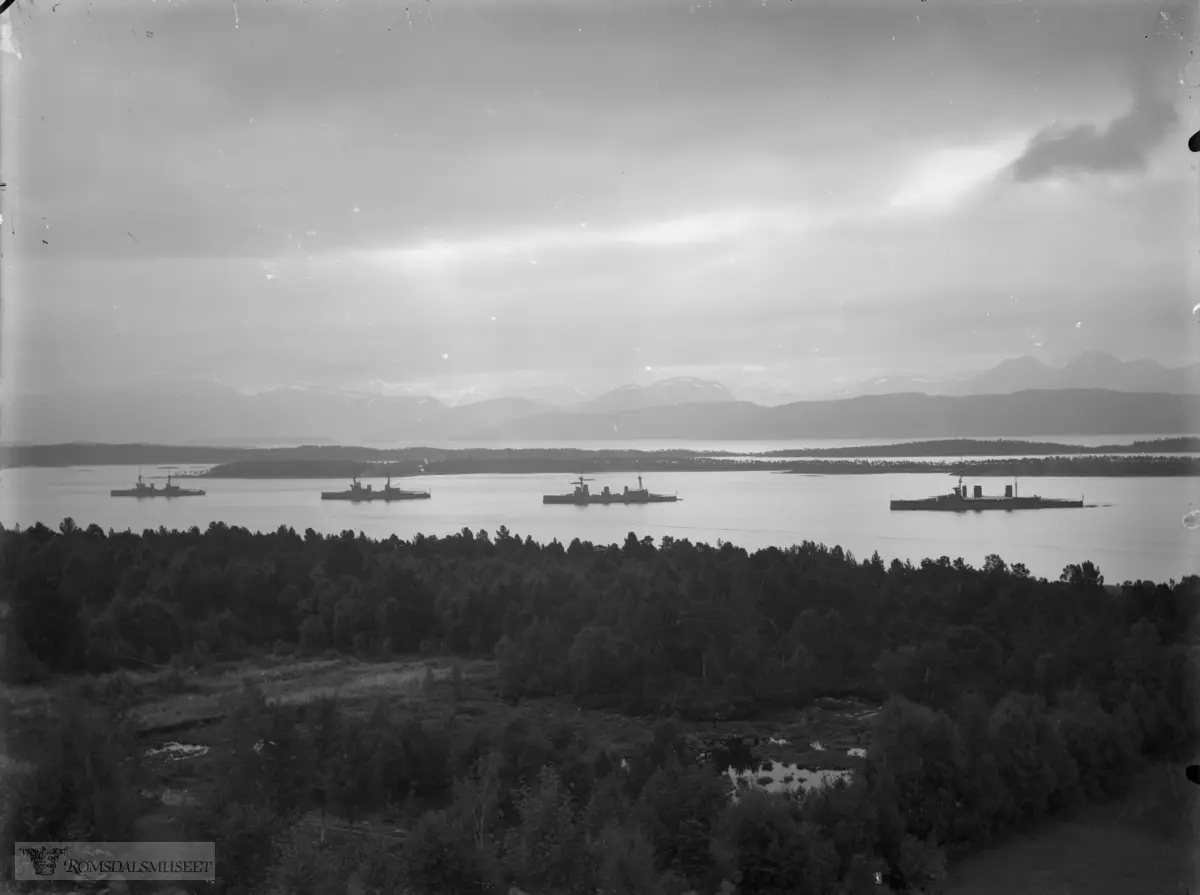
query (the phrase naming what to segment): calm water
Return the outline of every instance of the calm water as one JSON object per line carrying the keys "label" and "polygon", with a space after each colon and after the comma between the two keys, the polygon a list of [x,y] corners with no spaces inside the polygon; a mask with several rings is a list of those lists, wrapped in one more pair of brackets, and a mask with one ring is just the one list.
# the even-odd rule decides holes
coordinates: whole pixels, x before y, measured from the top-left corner
{"label": "calm water", "polygon": [[[1066,564],[1091,559],[1110,582],[1140,578],[1166,580],[1200,572],[1200,532],[1183,528],[1182,516],[1200,503],[1200,478],[1031,478],[1020,480],[1021,493],[1060,497],[1082,496],[1098,506],[1075,510],[962,514],[890,512],[888,499],[919,497],[948,491],[954,481],[946,475],[801,476],[761,472],[655,473],[644,480],[651,491],[680,494],[681,503],[637,506],[544,506],[540,495],[569,491],[568,475],[433,476],[402,480],[401,487],[431,490],[431,500],[364,504],[320,500],[319,491],[343,487],[343,482],[327,480],[184,480],[181,484],[206,488],[206,497],[141,500],[109,497],[110,488],[131,486],[138,472],[133,467],[11,469],[0,472],[0,523],[56,526],[68,515],[83,527],[94,522],[106,529],[205,528],[212,520],[267,532],[282,525],[331,533],[351,529],[375,537],[454,534],[464,527],[494,533],[503,524],[514,534],[567,544],[575,537],[595,543],[622,542],[629,531],[659,539],[664,535],[716,544],[718,538],[751,549],[810,540],[843,547],[862,559],[876,550],[887,560],[947,556],[979,566],[988,553],[998,553],[1009,562],[1023,562],[1034,574],[1056,578]],[[615,490],[635,481],[631,475],[596,476],[593,490],[608,485]],[[988,494],[1002,493],[1006,479],[978,480]],[[142,468],[147,477],[164,474],[162,469]]]}

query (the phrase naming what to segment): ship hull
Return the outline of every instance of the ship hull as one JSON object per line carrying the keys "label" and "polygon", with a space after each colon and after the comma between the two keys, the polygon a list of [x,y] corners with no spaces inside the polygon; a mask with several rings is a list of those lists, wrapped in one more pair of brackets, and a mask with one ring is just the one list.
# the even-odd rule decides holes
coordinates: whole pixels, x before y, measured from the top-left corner
{"label": "ship hull", "polygon": [[1052,509],[1083,508],[1084,500],[1070,500],[1033,497],[955,499],[951,497],[940,497],[936,498],[911,500],[891,500],[890,510],[921,511],[961,512],[993,510],[1002,510],[1006,511]]}
{"label": "ship hull", "polygon": [[382,501],[386,502],[427,499],[431,496],[429,492],[399,492],[388,494],[379,493],[363,494],[354,494],[346,492],[322,492],[321,500],[338,500],[352,502],[363,502]]}
{"label": "ship hull", "polygon": [[652,494],[635,496],[620,494],[609,495],[588,495],[584,497],[577,497],[573,495],[543,495],[543,504],[564,505],[576,505],[583,506],[597,504],[605,505],[614,504],[624,505],[679,502],[677,496]]}
{"label": "ship hull", "polygon": [[167,493],[163,492],[155,493],[150,493],[140,492],[133,490],[112,490],[109,496],[116,497],[130,497],[142,499],[143,498],[167,498],[167,499],[180,497],[203,496],[207,493],[203,490],[183,490],[176,492]]}

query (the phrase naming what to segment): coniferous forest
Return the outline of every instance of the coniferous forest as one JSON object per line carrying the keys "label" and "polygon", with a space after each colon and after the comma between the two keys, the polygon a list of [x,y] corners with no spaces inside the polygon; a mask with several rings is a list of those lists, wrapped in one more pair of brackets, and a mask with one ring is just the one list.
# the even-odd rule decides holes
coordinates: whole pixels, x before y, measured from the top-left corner
{"label": "coniferous forest", "polygon": [[[5,595],[2,668],[8,689],[47,688],[70,694],[44,713],[5,719],[11,755],[0,795],[0,861],[10,859],[13,841],[124,840],[135,834],[143,776],[127,690],[134,675],[162,669],[179,693],[203,670],[266,657],[353,657],[373,661],[422,654],[494,663],[493,694],[507,706],[499,716],[467,712],[459,663],[445,684],[458,708],[446,714],[419,702],[381,699],[359,706],[328,695],[304,703],[273,701],[248,683],[223,715],[181,838],[216,840],[221,892],[260,892],[573,893],[936,892],[956,855],[1128,791],[1141,767],[1191,754],[1197,692],[1191,647],[1200,581],[1107,585],[1091,562],[1069,566],[1052,582],[992,555],[981,569],[947,558],[892,564],[811,543],[759,551],[629,535],[622,545],[538,544],[505,531],[379,541],[282,529],[266,535],[214,523],[205,531],[107,532],[67,520],[59,527],[0,531],[0,594]],[[863,765],[848,781],[795,796],[745,790],[732,800],[723,770],[746,760],[737,736],[712,749],[684,731],[691,724],[713,729],[793,711],[831,697],[877,704]],[[654,719],[650,737],[621,750],[575,720],[576,710]],[[327,836],[325,817],[338,817],[352,830],[389,817],[397,836]],[[550,697],[575,708],[554,713],[531,707]],[[316,845],[304,818],[323,818]]]}

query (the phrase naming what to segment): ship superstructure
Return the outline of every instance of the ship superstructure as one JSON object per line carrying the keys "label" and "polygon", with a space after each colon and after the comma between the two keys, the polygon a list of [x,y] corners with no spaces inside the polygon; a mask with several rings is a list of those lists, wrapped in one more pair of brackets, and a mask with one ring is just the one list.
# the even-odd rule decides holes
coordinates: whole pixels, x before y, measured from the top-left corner
{"label": "ship superstructure", "polygon": [[645,489],[640,474],[638,478],[638,489],[630,489],[627,485],[622,492],[613,492],[607,485],[598,493],[591,493],[586,482],[593,480],[580,475],[573,483],[575,489],[569,494],[543,495],[543,504],[563,504],[580,505],[603,504],[636,504],[678,502],[678,495],[666,495],[652,493]]}
{"label": "ship superstructure", "polygon": [[334,492],[322,492],[321,500],[345,500],[354,502],[377,501],[387,501],[429,499],[432,493],[426,491],[407,491],[391,486],[390,475],[383,489],[376,490],[370,485],[363,486],[354,476],[349,490]]}
{"label": "ship superstructure", "polygon": [[1016,483],[1006,486],[1004,496],[984,496],[981,486],[975,485],[971,494],[960,478],[951,493],[928,498],[908,500],[891,500],[890,510],[917,510],[959,512],[993,510],[1024,510],[1066,508],[1081,508],[1085,505],[1082,497],[1078,500],[1051,498],[1036,496],[1020,497],[1016,491]]}
{"label": "ship superstructure", "polygon": [[139,473],[137,481],[132,489],[115,489],[110,492],[111,497],[134,497],[138,498],[165,497],[204,496],[206,492],[202,489],[186,489],[171,483],[172,476],[168,475],[164,486],[160,489],[152,483],[147,484]]}

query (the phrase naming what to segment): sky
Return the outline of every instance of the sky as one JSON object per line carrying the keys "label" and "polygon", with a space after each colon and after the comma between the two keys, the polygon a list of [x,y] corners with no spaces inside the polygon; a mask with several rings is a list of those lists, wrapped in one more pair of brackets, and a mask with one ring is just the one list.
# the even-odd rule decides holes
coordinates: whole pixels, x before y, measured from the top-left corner
{"label": "sky", "polygon": [[1054,362],[1093,348],[1178,365],[1198,360],[1200,174],[1185,141],[1200,126],[1193,94],[1200,88],[1190,4],[1060,2],[561,0],[18,0],[0,19],[0,155],[3,159],[0,380],[8,393],[104,386],[151,378],[205,377],[248,391],[296,384],[461,398],[572,384],[594,389],[684,374],[718,380],[729,386],[815,392],[828,385],[891,375],[952,376],[1027,353]]}

